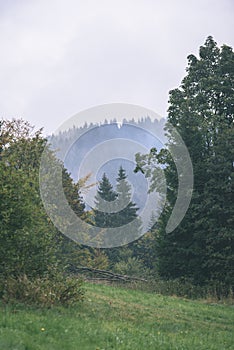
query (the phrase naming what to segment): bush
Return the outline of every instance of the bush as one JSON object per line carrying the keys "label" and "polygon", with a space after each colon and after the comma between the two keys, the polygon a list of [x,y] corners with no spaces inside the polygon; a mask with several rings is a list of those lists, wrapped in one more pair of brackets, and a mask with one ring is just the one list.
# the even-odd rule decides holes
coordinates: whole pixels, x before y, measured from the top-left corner
{"label": "bush", "polygon": [[132,276],[137,277],[145,277],[147,273],[147,270],[141,261],[134,257],[129,257],[126,262],[123,260],[119,262],[114,265],[113,271],[120,274]]}
{"label": "bush", "polygon": [[205,291],[201,286],[195,285],[188,279],[179,278],[177,279],[166,280],[158,279],[154,284],[154,291],[164,295],[175,295],[179,297],[191,298],[193,299],[198,298],[205,297]]}
{"label": "bush", "polygon": [[162,279],[157,276],[156,278],[149,278],[147,282],[136,281],[125,286],[128,288],[137,289],[146,291],[169,296],[175,296],[187,298],[192,299],[204,299],[208,301],[215,302],[222,302],[232,304],[234,303],[234,297],[233,288],[230,287],[228,288],[221,283],[210,282],[203,286],[199,285],[195,285],[191,280],[183,278],[174,279],[166,280]]}
{"label": "bush", "polygon": [[27,304],[49,307],[57,305],[69,306],[75,303],[83,301],[84,297],[84,288],[82,287],[83,281],[79,279],[61,274],[57,274],[56,276],[30,279],[25,275],[17,277],[8,277],[4,280],[1,281],[0,295],[4,302],[8,303],[18,301]]}

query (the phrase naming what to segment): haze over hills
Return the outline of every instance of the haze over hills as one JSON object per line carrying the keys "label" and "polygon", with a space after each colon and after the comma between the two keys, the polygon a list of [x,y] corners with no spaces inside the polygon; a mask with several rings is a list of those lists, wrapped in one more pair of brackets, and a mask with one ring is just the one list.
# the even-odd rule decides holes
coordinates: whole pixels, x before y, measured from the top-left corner
{"label": "haze over hills", "polygon": [[[132,188],[132,199],[141,210],[145,205],[147,197],[148,183],[144,175],[140,172],[134,174],[135,162],[135,154],[139,152],[142,153],[148,153],[153,146],[160,150],[166,142],[164,127],[165,125],[165,119],[157,120],[151,120],[149,116],[137,121],[133,119],[128,122],[125,118],[121,124],[116,122],[116,120],[106,121],[102,124],[86,124],[82,127],[74,127],[57,135],[52,135],[49,139],[53,149],[57,150],[57,157],[62,160],[75,182],[91,173],[90,179],[90,183],[98,183],[105,172],[114,188],[119,167],[122,166],[125,170]],[[86,208],[94,207],[94,198],[97,189],[97,185],[91,188],[89,192],[82,194],[86,203]]]}

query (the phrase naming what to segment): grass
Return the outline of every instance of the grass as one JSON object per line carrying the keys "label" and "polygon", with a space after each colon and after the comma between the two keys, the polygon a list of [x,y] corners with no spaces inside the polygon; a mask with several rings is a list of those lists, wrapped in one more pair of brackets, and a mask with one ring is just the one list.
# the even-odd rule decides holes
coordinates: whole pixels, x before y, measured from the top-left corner
{"label": "grass", "polygon": [[82,304],[68,308],[57,307],[50,309],[38,309],[21,305],[0,305],[0,350],[108,350],[112,349],[127,350],[137,350],[176,349],[180,350],[189,349],[209,350],[233,349],[234,342],[233,307],[228,305],[208,304],[203,301],[193,301],[175,297],[170,297],[139,291],[102,285],[86,284],[87,291],[85,300]]}

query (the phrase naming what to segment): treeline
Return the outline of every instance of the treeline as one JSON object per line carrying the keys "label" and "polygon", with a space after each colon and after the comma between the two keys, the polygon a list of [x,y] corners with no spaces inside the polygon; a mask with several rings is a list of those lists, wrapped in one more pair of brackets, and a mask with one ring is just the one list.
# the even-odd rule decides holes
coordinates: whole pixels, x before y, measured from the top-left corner
{"label": "treeline", "polygon": [[[39,175],[39,170],[42,153],[47,146],[47,141],[42,135],[41,130],[36,131],[26,122],[22,120],[2,120],[0,124],[0,134],[1,138],[0,151],[0,171],[1,181],[0,194],[1,198],[0,205],[0,222],[1,226],[0,245],[0,255],[1,259],[0,272],[1,276],[18,276],[25,273],[28,277],[42,276],[52,273],[57,269],[69,270],[69,265],[78,265],[101,268],[108,268],[110,264],[107,251],[79,245],[60,233],[49,218],[45,210],[40,196]],[[94,210],[85,211],[85,205],[80,193],[82,188],[85,184],[85,179],[80,179],[76,184],[62,164],[48,148],[52,162],[59,163],[62,167],[63,187],[66,198],[74,213],[85,222],[98,227],[120,227],[136,219],[136,224],[132,227],[133,233],[140,227],[137,216],[138,209],[135,203],[130,200],[131,196],[130,186],[124,169],[121,166],[117,175],[117,185],[115,191],[105,173],[98,186],[96,206]],[[122,198],[118,204],[124,208],[114,214],[103,212],[101,198],[110,202],[118,197]]]}
{"label": "treeline", "polygon": [[[155,225],[152,216],[152,226],[144,236],[124,246],[106,249],[94,248],[79,244],[61,234],[47,215],[40,196],[39,171],[41,156],[47,144],[41,130],[35,131],[28,123],[21,120],[2,120],[0,126],[0,296],[6,300],[21,292],[26,301],[30,294],[33,301],[38,290],[37,300],[44,304],[67,303],[82,299],[83,295],[81,282],[72,276],[77,267],[83,267],[110,270],[116,273],[148,278],[152,281],[174,281],[182,287],[183,283],[205,289],[209,286],[213,286],[219,296],[233,292],[234,278],[233,273],[234,253],[233,249],[234,223],[233,184],[234,158],[233,136],[234,92],[234,54],[231,48],[225,45],[218,48],[212,37],[208,37],[204,45],[200,47],[199,56],[189,55],[187,73],[179,88],[170,91],[169,107],[166,128],[168,143],[168,149],[159,149],[157,144],[148,155],[136,155],[136,171],[140,171],[151,179],[152,189],[160,192],[157,174],[158,167],[163,168],[167,184],[167,197],[163,212]],[[76,215],[85,223],[102,228],[114,227],[120,234],[137,236],[141,226],[138,204],[133,201],[126,170],[121,166],[116,171],[116,186],[104,173],[99,183],[95,201],[95,208],[87,210],[81,194],[86,179],[79,179],[76,183],[54,152],[48,150],[51,161],[60,164],[62,171],[64,193],[70,206]],[[176,129],[184,140],[193,164],[194,184],[192,198],[189,208],[181,223],[171,232],[166,231],[166,226],[176,201],[178,192],[178,176],[175,161],[168,150],[175,140],[172,127]],[[110,203],[118,203],[120,210],[110,212],[103,210],[103,200]],[[125,225],[133,221],[129,232],[125,232]]]}

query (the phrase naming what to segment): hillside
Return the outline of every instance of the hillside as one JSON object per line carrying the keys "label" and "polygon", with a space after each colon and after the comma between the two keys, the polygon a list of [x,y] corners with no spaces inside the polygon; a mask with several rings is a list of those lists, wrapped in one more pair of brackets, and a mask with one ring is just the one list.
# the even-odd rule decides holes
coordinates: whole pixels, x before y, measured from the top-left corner
{"label": "hillside", "polygon": [[174,297],[169,297],[133,290],[101,285],[86,284],[87,294],[84,304],[69,309],[59,308],[45,310],[19,306],[1,306],[0,321],[0,349],[9,350],[106,350],[114,349],[124,350],[187,349],[211,350],[232,349],[234,341],[233,307],[226,305],[209,304],[203,301],[191,301]]}
{"label": "hillside", "polygon": [[[55,150],[58,157],[63,162],[65,167],[69,172],[74,181],[84,177],[88,174],[92,174],[89,183],[95,183],[100,180],[105,172],[113,185],[115,187],[118,169],[121,165],[125,169],[128,179],[132,186],[133,200],[141,210],[144,208],[147,197],[148,185],[147,181],[142,173],[133,173],[136,165],[135,158],[136,152],[145,153],[149,153],[151,148],[156,147],[159,151],[163,146],[167,139],[164,132],[165,119],[157,120],[153,120],[149,117],[136,121],[133,119],[129,121],[123,120],[122,124],[118,124],[115,120],[99,124],[86,124],[80,127],[75,127],[51,136],[48,138],[51,144],[51,148]],[[82,195],[85,200],[87,210],[94,206],[94,197],[96,193],[96,187],[92,187],[87,194],[86,190]]]}

